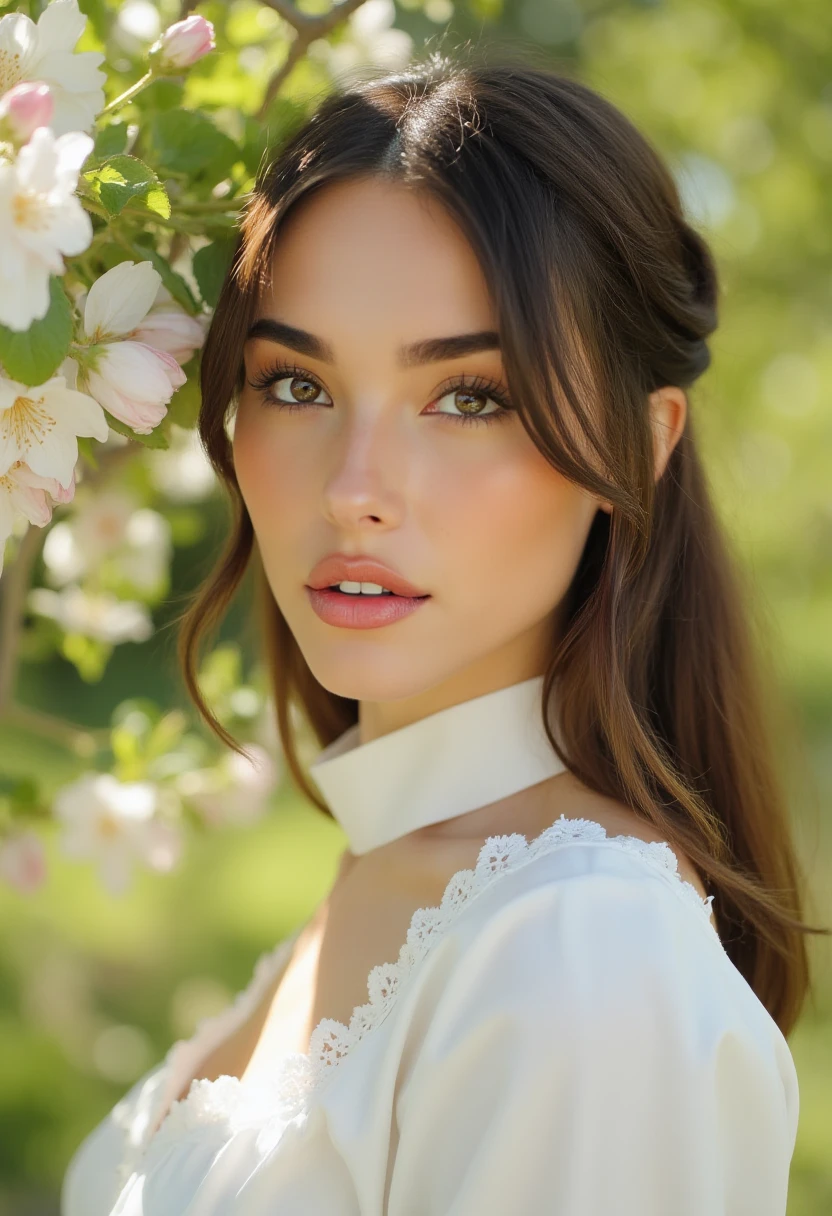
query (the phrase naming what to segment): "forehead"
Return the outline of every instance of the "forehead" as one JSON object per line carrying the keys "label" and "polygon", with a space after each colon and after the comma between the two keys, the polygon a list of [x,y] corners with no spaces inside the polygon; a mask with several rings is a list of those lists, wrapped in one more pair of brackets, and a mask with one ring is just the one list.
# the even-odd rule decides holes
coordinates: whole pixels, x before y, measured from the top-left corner
{"label": "forehead", "polygon": [[261,297],[258,316],[275,316],[329,338],[336,348],[342,339],[364,338],[371,331],[377,341],[385,337],[395,340],[494,328],[496,319],[485,277],[466,236],[438,201],[426,192],[372,178],[331,183],[297,204],[284,220],[277,235],[270,284]]}

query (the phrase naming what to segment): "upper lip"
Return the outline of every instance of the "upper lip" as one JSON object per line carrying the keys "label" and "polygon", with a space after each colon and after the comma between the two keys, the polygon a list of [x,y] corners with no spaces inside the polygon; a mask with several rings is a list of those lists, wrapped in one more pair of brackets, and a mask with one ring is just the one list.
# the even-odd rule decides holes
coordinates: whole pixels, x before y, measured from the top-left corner
{"label": "upper lip", "polygon": [[313,568],[307,584],[310,588],[319,589],[331,586],[344,581],[373,582],[398,595],[413,597],[423,596],[429,594],[415,586],[397,572],[384,563],[370,557],[333,553],[324,558]]}

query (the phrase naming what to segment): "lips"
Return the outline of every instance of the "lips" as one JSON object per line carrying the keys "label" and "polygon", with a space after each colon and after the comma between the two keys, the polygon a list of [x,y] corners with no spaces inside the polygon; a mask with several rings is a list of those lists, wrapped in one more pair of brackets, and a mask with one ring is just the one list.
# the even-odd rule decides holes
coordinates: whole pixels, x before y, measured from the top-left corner
{"label": "lips", "polygon": [[359,555],[348,555],[336,553],[327,556],[313,568],[306,585],[315,590],[326,589],[344,581],[377,583],[397,596],[411,598],[424,598],[429,594],[412,583],[388,565],[376,559]]}

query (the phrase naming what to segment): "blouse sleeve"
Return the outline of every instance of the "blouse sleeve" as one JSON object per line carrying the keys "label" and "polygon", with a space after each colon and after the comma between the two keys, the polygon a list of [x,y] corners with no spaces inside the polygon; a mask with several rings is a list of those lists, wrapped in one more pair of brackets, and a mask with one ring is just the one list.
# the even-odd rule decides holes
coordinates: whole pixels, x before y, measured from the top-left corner
{"label": "blouse sleeve", "polygon": [[500,910],[461,955],[395,1106],[397,1140],[390,1178],[388,1216],[710,1216],[784,1216],[796,1117],[791,1056],[778,1028],[694,910],[661,880],[594,873],[575,877],[526,893]]}

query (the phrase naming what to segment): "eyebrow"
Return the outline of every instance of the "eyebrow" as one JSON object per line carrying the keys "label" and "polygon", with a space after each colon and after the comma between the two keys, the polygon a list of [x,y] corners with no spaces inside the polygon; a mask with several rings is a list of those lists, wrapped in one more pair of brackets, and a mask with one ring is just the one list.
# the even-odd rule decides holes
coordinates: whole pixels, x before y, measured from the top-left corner
{"label": "eyebrow", "polygon": [[[455,358],[487,350],[500,350],[499,334],[491,329],[453,336],[421,340],[414,343],[400,346],[397,351],[397,360],[402,369]],[[272,318],[259,318],[249,330],[245,341],[259,338],[282,344],[302,354],[330,364],[335,362],[333,348],[322,339],[304,330]]]}

